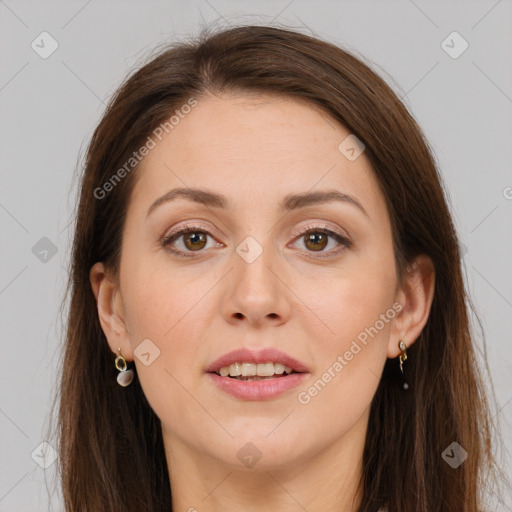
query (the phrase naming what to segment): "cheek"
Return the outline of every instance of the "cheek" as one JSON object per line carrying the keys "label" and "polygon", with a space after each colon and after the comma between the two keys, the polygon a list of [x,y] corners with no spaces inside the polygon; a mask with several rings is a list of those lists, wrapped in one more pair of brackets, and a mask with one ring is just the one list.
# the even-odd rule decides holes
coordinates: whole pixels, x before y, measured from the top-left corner
{"label": "cheek", "polygon": [[141,256],[136,265],[126,266],[123,300],[126,304],[125,313],[133,349],[143,340],[149,338],[157,345],[167,366],[173,369],[179,368],[186,364],[190,367],[195,364],[197,369],[205,361],[199,361],[198,345],[210,332],[211,317],[218,310],[217,303],[212,303],[212,290],[221,278],[223,273],[202,270],[193,272],[178,268],[165,267],[151,264],[151,259],[147,258],[146,263]]}
{"label": "cheek", "polygon": [[[296,315],[296,320],[301,323],[302,329],[309,333],[309,337],[324,346],[328,353],[332,354],[329,348],[343,351],[348,350],[351,342],[359,336],[364,342],[365,334],[378,321],[377,329],[380,335],[385,336],[390,326],[389,322],[392,318],[395,285],[394,266],[381,265],[362,258],[354,259],[341,268],[310,279],[299,279],[293,285],[294,291],[301,300],[301,305],[297,304],[297,308],[302,308]],[[378,337],[372,328],[372,335],[369,339]],[[382,315],[386,316],[384,325],[380,320]]]}
{"label": "cheek", "polygon": [[140,269],[134,270],[126,283],[127,306],[125,310],[133,344],[141,337],[154,337],[163,347],[169,344],[169,340],[176,337],[176,333],[180,331],[190,315],[195,316],[195,311],[208,291],[207,279],[184,279],[179,271],[170,273],[162,270]]}
{"label": "cheek", "polygon": [[367,413],[378,386],[382,369],[386,359],[386,347],[394,311],[385,293],[376,290],[372,288],[347,287],[337,294],[337,300],[329,313],[327,320],[335,334],[328,338],[317,338],[316,362],[314,375],[297,393],[296,401],[298,409],[296,417],[301,417],[313,431],[330,432],[334,438],[343,435]]}
{"label": "cheek", "polygon": [[[315,375],[311,382],[300,390],[303,394],[298,396],[298,402],[311,413],[316,410],[319,416],[312,414],[311,421],[318,423],[320,418],[327,421],[339,422],[339,411],[349,424],[357,420],[370,404],[379,382],[381,372],[386,359],[386,349],[390,331],[396,312],[393,308],[395,279],[393,266],[362,263],[360,259],[358,263],[342,274],[333,275],[323,281],[317,293],[307,295],[308,306],[322,319],[321,330],[328,335],[319,335],[304,322],[303,327],[309,330],[309,337],[315,340]],[[303,288],[299,293],[307,294],[307,289]]]}
{"label": "cheek", "polygon": [[[176,429],[184,421],[188,426],[193,419],[199,428],[204,413],[193,398],[198,394],[195,389],[198,373],[204,362],[201,358],[201,350],[198,345],[208,331],[209,316],[206,310],[206,301],[201,301],[211,286],[202,285],[199,280],[187,283],[176,280],[171,281],[164,276],[155,274],[148,280],[139,279],[136,275],[131,275],[128,305],[125,312],[139,380],[149,404],[164,424],[172,424]],[[150,364],[146,364],[143,358],[139,358],[143,346],[145,353],[150,352]]]}

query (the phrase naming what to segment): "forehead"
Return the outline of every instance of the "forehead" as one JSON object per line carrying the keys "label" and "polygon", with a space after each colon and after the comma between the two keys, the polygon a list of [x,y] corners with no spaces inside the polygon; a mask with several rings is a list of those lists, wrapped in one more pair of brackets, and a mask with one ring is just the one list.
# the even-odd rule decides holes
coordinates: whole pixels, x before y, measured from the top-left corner
{"label": "forehead", "polygon": [[318,107],[304,101],[278,96],[246,95],[205,96],[166,133],[144,159],[137,171],[140,175],[132,197],[133,207],[148,209],[152,203],[166,192],[176,187],[202,188],[221,193],[229,198],[230,208],[242,208],[246,205],[267,208],[266,204],[280,205],[284,196],[294,193],[330,189],[336,189],[359,198],[369,213],[373,209],[373,215],[385,213],[385,206],[368,160],[363,153],[352,162],[338,149],[351,132]]}

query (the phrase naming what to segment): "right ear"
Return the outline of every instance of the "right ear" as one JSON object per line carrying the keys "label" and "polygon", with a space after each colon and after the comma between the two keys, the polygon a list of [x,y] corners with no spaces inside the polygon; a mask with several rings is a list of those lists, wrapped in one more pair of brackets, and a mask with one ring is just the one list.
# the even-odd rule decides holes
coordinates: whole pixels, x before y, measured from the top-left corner
{"label": "right ear", "polygon": [[91,266],[90,275],[90,282],[96,299],[100,324],[110,347],[113,353],[118,355],[120,349],[123,356],[128,360],[133,360],[133,356],[129,334],[126,322],[124,308],[120,290],[116,279],[114,279],[106,269],[103,263],[99,262]]}

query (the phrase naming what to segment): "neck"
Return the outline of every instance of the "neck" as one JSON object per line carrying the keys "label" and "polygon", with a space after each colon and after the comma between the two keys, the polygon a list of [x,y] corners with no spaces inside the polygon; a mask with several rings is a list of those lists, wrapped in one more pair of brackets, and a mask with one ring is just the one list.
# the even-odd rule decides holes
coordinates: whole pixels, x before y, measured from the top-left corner
{"label": "neck", "polygon": [[[164,442],[170,477],[173,511],[200,512],[212,512],[236,510],[247,512],[258,512],[270,510],[279,510],[283,512],[335,512],[356,512],[361,500],[361,490],[358,486],[362,473],[362,458],[368,417],[366,413],[344,436],[307,450],[296,446],[301,452],[281,463],[269,462],[263,457],[251,468],[245,467],[238,461],[221,460],[196,446],[191,446],[163,429]],[[244,441],[235,445],[244,446]],[[261,452],[267,453],[264,447]]]}

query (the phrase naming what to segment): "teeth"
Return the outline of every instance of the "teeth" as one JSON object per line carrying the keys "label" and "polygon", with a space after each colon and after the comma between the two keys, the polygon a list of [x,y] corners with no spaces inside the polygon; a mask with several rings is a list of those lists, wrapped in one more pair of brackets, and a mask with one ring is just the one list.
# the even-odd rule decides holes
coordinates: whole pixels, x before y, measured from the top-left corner
{"label": "teeth", "polygon": [[[286,369],[287,368],[290,370],[292,370],[288,367],[285,367],[285,365],[278,363],[274,363],[274,370],[275,374],[279,374],[280,375],[284,373]],[[286,373],[292,373],[290,372],[286,371],[288,372]]]}
{"label": "teeth", "polygon": [[259,365],[248,363],[242,363],[242,376],[253,376],[257,375],[257,366]]}
{"label": "teeth", "polygon": [[239,363],[233,363],[235,364],[231,364],[229,367],[228,373],[233,376],[238,376],[242,375],[242,365]]}
{"label": "teeth", "polygon": [[224,367],[220,368],[219,373],[222,376],[241,377],[251,377],[255,376],[262,377],[270,377],[274,375],[281,375],[284,373],[289,374],[293,371],[291,368],[280,363],[271,363],[273,362],[253,364],[255,363],[242,363],[238,362]]}

